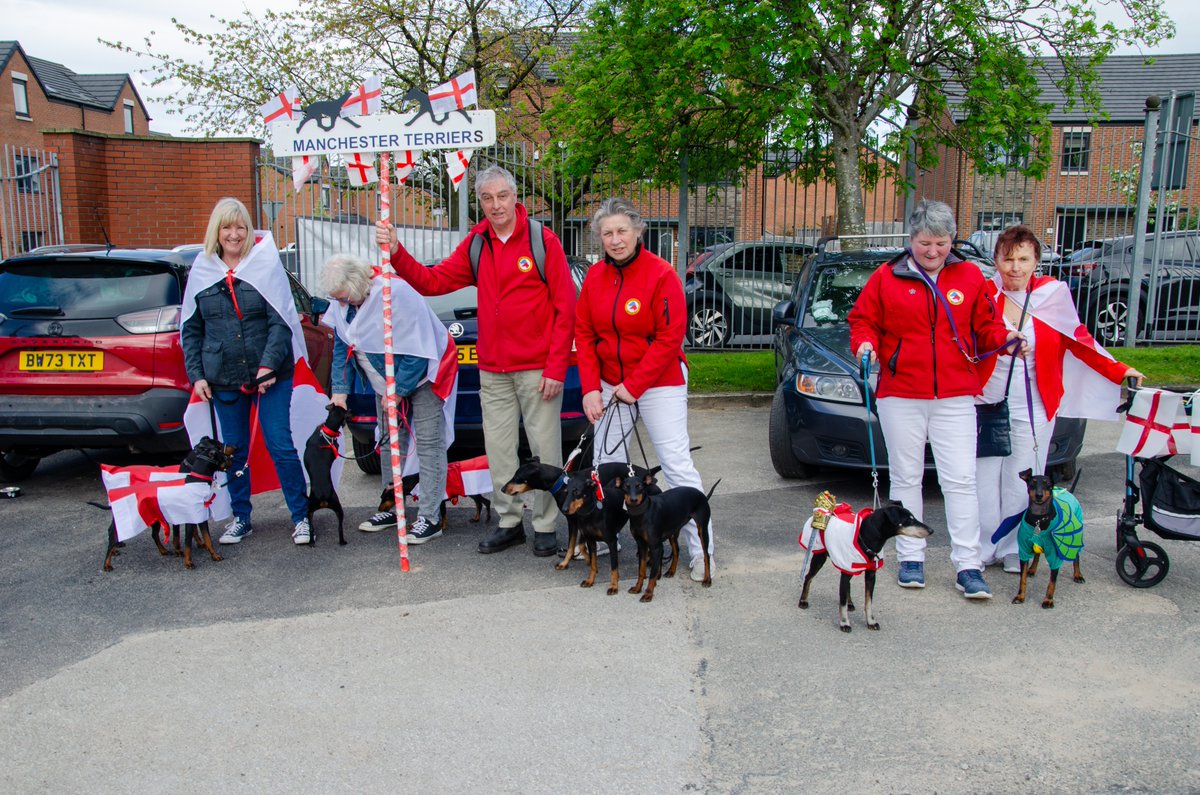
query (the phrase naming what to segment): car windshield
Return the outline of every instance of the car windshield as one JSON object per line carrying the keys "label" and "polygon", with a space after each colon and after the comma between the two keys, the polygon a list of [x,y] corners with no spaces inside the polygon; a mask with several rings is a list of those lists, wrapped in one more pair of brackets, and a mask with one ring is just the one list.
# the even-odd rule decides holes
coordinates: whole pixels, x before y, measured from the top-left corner
{"label": "car windshield", "polygon": [[858,261],[826,266],[816,272],[802,316],[802,325],[806,327],[823,326],[846,323],[850,311],[871,274],[878,268],[880,263],[876,261]]}
{"label": "car windshield", "polygon": [[149,263],[93,259],[10,262],[0,271],[0,314],[11,316],[69,316],[73,319],[112,318],[129,312],[181,303],[178,282],[172,272]]}

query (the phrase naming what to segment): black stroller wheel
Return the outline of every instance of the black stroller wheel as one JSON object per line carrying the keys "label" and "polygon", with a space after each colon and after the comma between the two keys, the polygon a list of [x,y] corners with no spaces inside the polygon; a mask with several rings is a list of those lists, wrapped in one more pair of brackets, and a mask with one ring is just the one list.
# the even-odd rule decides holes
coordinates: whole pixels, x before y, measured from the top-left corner
{"label": "black stroller wheel", "polygon": [[1116,559],[1116,570],[1120,578],[1129,585],[1136,588],[1149,588],[1155,586],[1165,578],[1169,569],[1169,560],[1165,551],[1157,544],[1144,541],[1140,543],[1145,556],[1138,555],[1136,548],[1126,544],[1118,553]]}

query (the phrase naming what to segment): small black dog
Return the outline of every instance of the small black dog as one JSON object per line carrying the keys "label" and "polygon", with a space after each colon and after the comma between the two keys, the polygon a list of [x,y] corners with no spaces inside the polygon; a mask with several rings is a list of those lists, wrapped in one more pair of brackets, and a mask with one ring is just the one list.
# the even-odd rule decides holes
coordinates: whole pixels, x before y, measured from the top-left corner
{"label": "small black dog", "polygon": [[1018,594],[1012,600],[1012,604],[1021,604],[1026,600],[1028,579],[1036,574],[1040,555],[1044,556],[1050,571],[1050,580],[1042,604],[1043,609],[1053,609],[1058,573],[1063,563],[1068,561],[1073,564],[1073,580],[1077,583],[1085,583],[1081,570],[1080,556],[1083,550],[1083,510],[1072,492],[1078,481],[1078,475],[1069,489],[1056,486],[1049,474],[1034,475],[1030,468],[1019,472],[1019,477],[1026,482],[1030,504],[1022,516],[1017,529],[1021,572]]}
{"label": "small black dog", "polygon": [[[898,535],[919,538],[928,537],[933,531],[898,502],[888,502],[861,520],[856,529],[853,522],[831,520],[829,528],[822,532],[812,531],[821,538],[813,543],[812,562],[804,581],[798,607],[805,609],[809,606],[808,598],[811,582],[830,556],[830,547],[837,551],[836,557],[848,557],[852,560],[834,560],[841,573],[839,592],[839,627],[844,632],[851,632],[848,614],[854,607],[850,595],[850,582],[852,577],[862,572],[865,581],[864,614],[868,630],[878,630],[880,626],[873,616],[872,603],[877,568],[883,563],[879,559],[879,554],[886,540]],[[832,535],[836,532],[845,534],[837,538]]]}
{"label": "small black dog", "polygon": [[[566,474],[567,480],[561,491],[563,497],[560,509],[569,521],[569,537],[567,555],[562,562],[556,565],[556,569],[561,570],[566,568],[577,543],[582,542],[589,569],[589,576],[581,583],[581,587],[592,587],[597,574],[597,542],[603,540],[608,546],[611,568],[610,583],[606,594],[613,595],[618,592],[619,573],[617,536],[626,519],[621,504],[621,491],[613,485],[603,486],[601,476],[597,471],[591,469]],[[620,464],[625,472],[628,465]]]}
{"label": "small black dog", "polygon": [[328,509],[334,512],[338,521],[339,545],[347,544],[344,534],[344,512],[332,480],[331,469],[338,456],[338,440],[347,409],[331,404],[327,406],[328,414],[324,423],[316,428],[306,442],[302,460],[309,479],[309,491],[307,503],[307,517],[310,527],[310,546],[315,544],[316,534],[313,518],[317,510]]}
{"label": "small black dog", "polygon": [[703,587],[710,587],[712,582],[708,527],[711,517],[710,498],[720,480],[715,483],[707,495],[695,487],[679,486],[657,494],[650,493],[645,480],[634,477],[618,477],[614,485],[623,494],[625,509],[629,514],[631,531],[637,543],[639,560],[639,577],[629,593],[640,593],[649,569],[649,581],[640,602],[650,602],[661,573],[664,540],[670,543],[672,554],[670,565],[665,577],[674,577],[679,558],[678,534],[689,521],[695,520],[703,550],[704,564]]}
{"label": "small black dog", "polygon": [[[207,522],[164,525],[162,521],[152,521],[148,529],[160,555],[166,556],[172,549],[174,555],[183,557],[185,568],[193,569],[192,551],[194,544],[207,551],[215,562],[223,560],[213,545]],[[235,449],[206,436],[191,449],[177,468],[162,471],[186,473],[183,484],[201,483],[211,484],[216,473],[228,469]],[[108,527],[108,543],[103,568],[107,573],[113,570],[112,560],[126,544],[118,538],[115,517]],[[156,501],[157,488],[147,480],[145,485],[136,487],[139,503]],[[161,510],[148,509],[144,515],[157,512],[161,517]],[[90,504],[110,510],[111,507],[92,502]],[[157,485],[165,486],[179,481],[167,481]]]}
{"label": "small black dog", "polygon": [[[541,463],[538,457],[534,456],[523,461],[512,477],[502,488],[506,494],[515,495],[534,490],[549,491],[568,521],[568,542],[564,559],[555,566],[556,570],[565,570],[578,550],[586,551],[576,526],[576,518],[566,510],[566,486],[570,476],[563,468]],[[594,468],[603,488],[614,487],[617,478],[628,476],[631,465],[623,462],[607,462]],[[636,465],[632,465],[634,476],[643,480],[649,493],[656,494],[662,493],[654,479],[661,466],[649,469]],[[606,520],[615,525],[611,533],[615,538],[626,521],[626,515],[622,510],[609,510],[605,512]],[[619,508],[621,501],[619,492],[615,501],[606,501],[606,506]],[[586,473],[592,470],[581,470]]]}

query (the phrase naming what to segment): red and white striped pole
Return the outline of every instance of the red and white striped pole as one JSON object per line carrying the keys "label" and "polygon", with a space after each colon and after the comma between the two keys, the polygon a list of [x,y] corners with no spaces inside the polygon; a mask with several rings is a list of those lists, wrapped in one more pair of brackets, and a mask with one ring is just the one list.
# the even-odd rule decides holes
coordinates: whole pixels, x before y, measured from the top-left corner
{"label": "red and white striped pole", "polygon": [[[399,443],[397,402],[394,365],[392,323],[391,280],[394,274],[392,267],[389,245],[385,243],[382,247],[383,295],[383,320],[386,386],[384,400],[389,429],[388,452],[390,456],[393,479],[397,533],[401,572],[410,571]],[[379,177],[380,221],[390,222],[390,156],[388,152],[381,152]]]}

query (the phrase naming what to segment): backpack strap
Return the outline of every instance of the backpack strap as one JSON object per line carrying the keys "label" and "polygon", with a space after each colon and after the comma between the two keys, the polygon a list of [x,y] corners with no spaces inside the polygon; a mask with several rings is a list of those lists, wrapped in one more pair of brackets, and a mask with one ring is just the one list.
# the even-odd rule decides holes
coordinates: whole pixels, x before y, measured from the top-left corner
{"label": "backpack strap", "polygon": [[[546,250],[544,238],[543,223],[534,219],[527,219],[532,257],[537,268],[542,281],[546,284],[545,267]],[[474,234],[471,239],[468,252],[473,278],[477,283],[479,266],[484,241],[483,234]]]}

